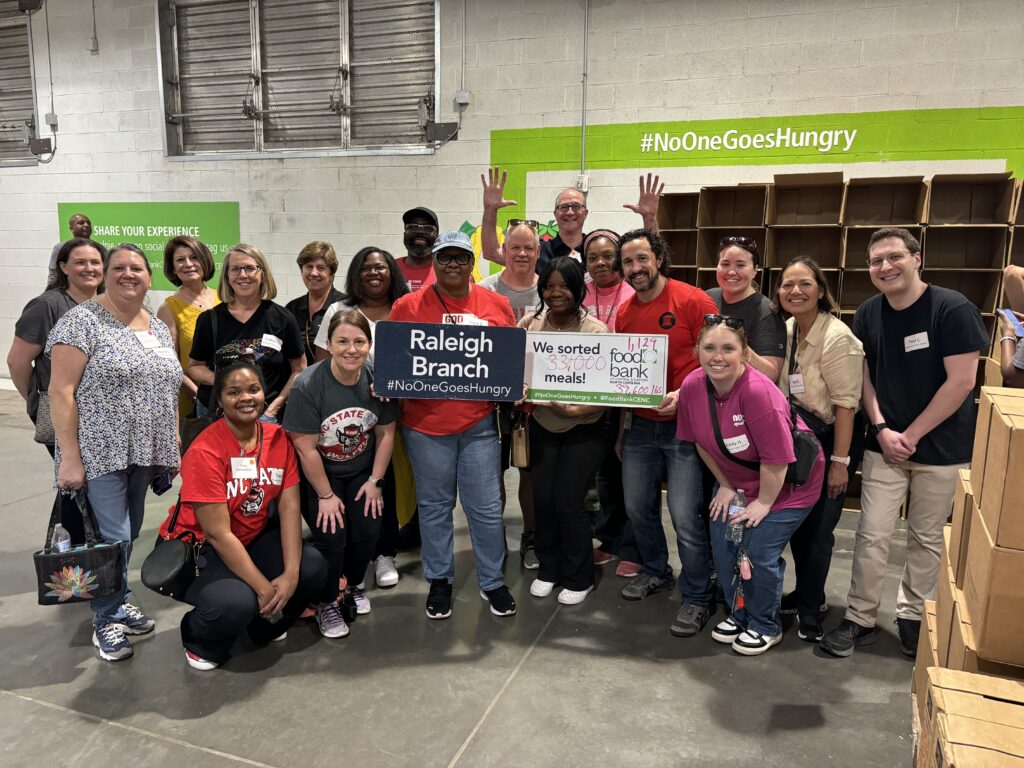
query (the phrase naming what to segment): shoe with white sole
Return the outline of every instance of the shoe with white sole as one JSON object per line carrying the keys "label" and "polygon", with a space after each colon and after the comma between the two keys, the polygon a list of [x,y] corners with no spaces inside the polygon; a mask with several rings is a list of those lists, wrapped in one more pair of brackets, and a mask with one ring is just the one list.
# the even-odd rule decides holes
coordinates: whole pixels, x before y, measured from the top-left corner
{"label": "shoe with white sole", "polygon": [[371,605],[370,600],[366,595],[362,587],[357,586],[351,589],[350,591],[356,607],[356,613],[359,615],[365,615],[371,612]]}
{"label": "shoe with white sole", "polygon": [[143,613],[142,610],[128,602],[124,602],[121,607],[127,617],[120,622],[126,635],[136,636],[149,634],[155,630],[155,621]]}
{"label": "shoe with white sole", "polygon": [[374,566],[375,582],[378,588],[391,588],[398,584],[399,578],[399,574],[395,565],[394,557],[390,556],[379,556],[374,562]]}
{"label": "shoe with white sole", "polygon": [[120,622],[110,622],[94,629],[92,640],[93,645],[97,648],[100,658],[106,661],[115,662],[130,658],[133,654],[133,648],[125,636],[124,627]]}
{"label": "shoe with white sole", "polygon": [[727,617],[716,625],[711,634],[711,638],[715,641],[719,643],[731,645],[739,635],[743,633],[744,629],[731,617]]}
{"label": "shoe with white sole", "polygon": [[750,656],[760,655],[768,650],[782,641],[783,636],[781,632],[772,636],[763,634],[755,630],[747,629],[735,638],[732,644],[733,650],[741,655]]}
{"label": "shoe with white sole", "polygon": [[201,671],[210,671],[216,669],[219,665],[218,663],[205,659],[185,648],[185,654],[186,660],[191,668]]}
{"label": "shoe with white sole", "polygon": [[592,585],[583,590],[572,590],[564,587],[559,593],[557,599],[560,604],[567,605],[576,605],[582,603],[594,588]]}
{"label": "shoe with white sole", "polygon": [[350,631],[348,626],[341,614],[340,609],[336,601],[331,601],[326,603],[322,603],[318,608],[316,617],[319,630],[322,636],[334,639],[347,636]]}
{"label": "shoe with white sole", "polygon": [[542,598],[548,597],[552,592],[555,586],[555,582],[544,581],[538,578],[531,583],[530,589],[530,593],[533,597]]}

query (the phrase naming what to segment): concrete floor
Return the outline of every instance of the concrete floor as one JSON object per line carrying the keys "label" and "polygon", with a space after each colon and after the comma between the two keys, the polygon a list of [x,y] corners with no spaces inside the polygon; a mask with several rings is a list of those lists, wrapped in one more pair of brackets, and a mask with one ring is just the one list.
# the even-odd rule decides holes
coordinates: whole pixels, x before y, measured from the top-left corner
{"label": "concrete floor", "polygon": [[[799,640],[791,626],[783,643],[761,658],[742,658],[710,640],[708,628],[694,640],[674,639],[667,630],[678,605],[678,593],[627,604],[617,594],[624,582],[606,565],[595,593],[579,607],[529,597],[530,578],[512,553],[507,580],[520,605],[516,618],[497,619],[478,596],[465,522],[457,511],[457,598],[452,621],[431,622],[422,614],[426,591],[415,553],[399,555],[402,580],[394,590],[369,590],[374,609],[342,640],[323,640],[309,621],[293,627],[285,643],[245,654],[214,673],[198,673],[185,665],[177,629],[184,606],[148,592],[138,582],[138,570],[171,497],[152,498],[131,574],[141,604],[159,622],[155,634],[137,641],[131,661],[108,665],[95,657],[87,606],[38,607],[29,552],[40,547],[51,502],[51,465],[43,447],[34,444],[17,394],[0,391],[0,512],[4,533],[0,547],[0,644],[6,655],[0,670],[0,764],[7,766],[408,766],[762,766],[910,766],[910,663],[899,655],[892,614],[903,546],[894,546],[880,621],[881,640],[846,660],[833,659]],[[828,588],[829,628],[838,622],[850,575],[851,518],[843,520]],[[508,512],[510,545],[515,551],[521,525],[516,508]]]}

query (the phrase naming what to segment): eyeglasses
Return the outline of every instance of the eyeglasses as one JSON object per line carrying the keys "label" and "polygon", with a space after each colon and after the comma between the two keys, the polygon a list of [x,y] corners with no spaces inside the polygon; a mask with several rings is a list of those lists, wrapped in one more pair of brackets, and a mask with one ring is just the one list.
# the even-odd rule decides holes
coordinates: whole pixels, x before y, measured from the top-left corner
{"label": "eyeglasses", "polygon": [[473,261],[474,256],[468,252],[461,250],[455,253],[448,251],[442,251],[435,254],[435,258],[438,264],[444,266],[448,265],[454,260],[457,265],[462,266],[468,265]]}
{"label": "eyeglasses", "polygon": [[539,222],[531,219],[527,220],[523,219],[510,219],[507,224],[506,231],[518,226],[526,226],[536,231],[539,229]]}
{"label": "eyeglasses", "polygon": [[744,320],[741,318],[725,316],[720,314],[704,314],[704,327],[717,326],[715,325],[724,324],[729,328],[735,330],[742,330],[744,327]]}
{"label": "eyeglasses", "polygon": [[412,234],[431,234],[437,232],[437,228],[433,225],[419,224],[407,224],[405,227],[405,231]]}
{"label": "eyeglasses", "polygon": [[719,243],[719,251],[733,245],[738,246],[754,254],[758,253],[758,247],[756,241],[750,238],[743,236],[730,236],[721,239]]}
{"label": "eyeglasses", "polygon": [[372,273],[376,272],[381,273],[386,273],[390,271],[389,265],[385,264],[364,264],[359,271],[361,273]]}
{"label": "eyeglasses", "polygon": [[567,203],[565,204],[560,204],[555,206],[555,212],[564,213],[571,211],[577,213],[579,213],[586,210],[586,205],[579,203]]}
{"label": "eyeglasses", "polygon": [[869,268],[874,269],[881,268],[884,262],[888,261],[888,264],[895,265],[900,263],[912,254],[908,251],[894,251],[877,257],[871,258],[867,261]]}
{"label": "eyeglasses", "polygon": [[232,266],[228,268],[228,274],[233,276],[244,275],[250,276],[259,273],[262,269],[256,265],[243,265],[241,266]]}

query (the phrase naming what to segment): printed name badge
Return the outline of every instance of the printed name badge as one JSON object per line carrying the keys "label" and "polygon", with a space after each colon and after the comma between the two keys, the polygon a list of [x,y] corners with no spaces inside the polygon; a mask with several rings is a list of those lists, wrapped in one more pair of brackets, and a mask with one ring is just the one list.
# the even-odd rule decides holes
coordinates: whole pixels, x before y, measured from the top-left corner
{"label": "printed name badge", "polygon": [[134,331],[135,335],[144,349],[156,349],[162,346],[161,342],[152,331],[146,330],[148,331]]}
{"label": "printed name badge", "polygon": [[746,435],[739,435],[735,437],[724,439],[724,443],[726,447],[731,454],[735,454],[741,452],[749,447],[749,442]]}
{"label": "printed name badge", "polygon": [[231,463],[232,479],[257,479],[257,467],[255,457],[231,457]]}
{"label": "printed name badge", "polygon": [[178,357],[176,353],[172,348],[162,346],[154,349],[154,352],[157,356],[165,359],[178,361]]}
{"label": "printed name badge", "polygon": [[907,336],[904,339],[905,352],[909,352],[921,349],[925,349],[930,346],[927,332],[922,332],[920,333]]}
{"label": "printed name badge", "polygon": [[805,387],[802,374],[797,373],[789,375],[789,388],[791,393],[796,394],[804,393]]}
{"label": "printed name badge", "polygon": [[272,334],[267,333],[263,335],[261,342],[261,346],[272,349],[276,351],[281,351],[283,343],[280,338]]}

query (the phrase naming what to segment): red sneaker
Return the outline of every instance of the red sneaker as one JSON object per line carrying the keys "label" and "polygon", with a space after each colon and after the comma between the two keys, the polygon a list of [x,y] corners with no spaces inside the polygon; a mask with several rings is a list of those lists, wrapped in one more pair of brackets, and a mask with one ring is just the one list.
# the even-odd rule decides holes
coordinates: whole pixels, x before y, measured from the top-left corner
{"label": "red sneaker", "polygon": [[615,558],[610,554],[596,547],[593,551],[593,561],[595,566],[602,566],[610,562]]}
{"label": "red sneaker", "polygon": [[616,576],[624,578],[633,578],[640,574],[642,569],[641,564],[631,561],[621,560],[615,572]]}

